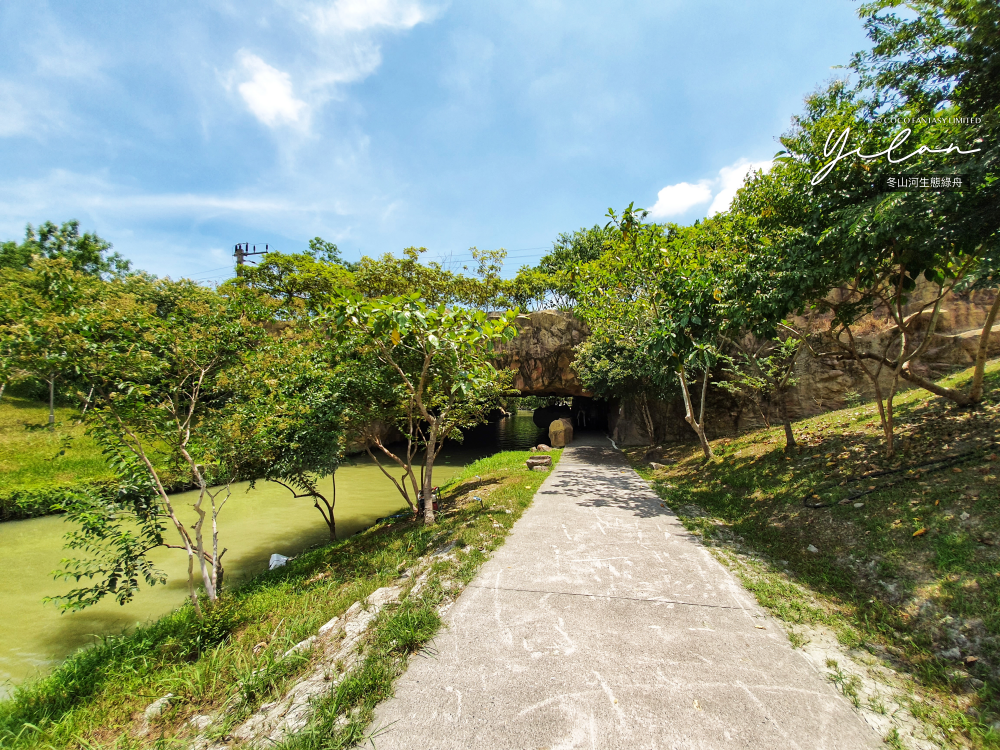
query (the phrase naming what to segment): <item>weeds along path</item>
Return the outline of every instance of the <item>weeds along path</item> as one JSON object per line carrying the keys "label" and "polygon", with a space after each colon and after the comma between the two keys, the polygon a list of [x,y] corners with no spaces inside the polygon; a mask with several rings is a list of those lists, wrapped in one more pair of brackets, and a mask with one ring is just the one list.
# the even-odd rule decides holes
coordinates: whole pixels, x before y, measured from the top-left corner
{"label": "weeds along path", "polygon": [[445,627],[426,650],[414,656],[395,688],[395,697],[378,707],[371,729],[378,749],[416,748],[594,747],[599,748],[738,746],[756,748],[875,748],[881,738],[854,713],[846,700],[791,646],[783,630],[681,524],[605,438],[593,438],[568,448],[503,547],[481,569],[445,615]]}

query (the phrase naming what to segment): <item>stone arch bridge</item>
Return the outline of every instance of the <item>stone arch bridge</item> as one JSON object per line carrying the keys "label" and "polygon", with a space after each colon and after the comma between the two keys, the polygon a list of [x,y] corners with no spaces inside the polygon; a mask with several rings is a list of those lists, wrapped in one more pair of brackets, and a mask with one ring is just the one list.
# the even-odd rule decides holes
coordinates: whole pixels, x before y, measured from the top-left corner
{"label": "stone arch bridge", "polygon": [[525,396],[557,396],[568,400],[568,405],[539,408],[534,412],[535,423],[544,430],[555,418],[570,417],[576,429],[608,430],[612,404],[595,398],[586,390],[572,366],[575,356],[575,347],[587,338],[589,331],[586,325],[570,312],[544,310],[521,315],[516,320],[518,336],[502,345],[494,363],[498,368],[515,370],[513,386]]}

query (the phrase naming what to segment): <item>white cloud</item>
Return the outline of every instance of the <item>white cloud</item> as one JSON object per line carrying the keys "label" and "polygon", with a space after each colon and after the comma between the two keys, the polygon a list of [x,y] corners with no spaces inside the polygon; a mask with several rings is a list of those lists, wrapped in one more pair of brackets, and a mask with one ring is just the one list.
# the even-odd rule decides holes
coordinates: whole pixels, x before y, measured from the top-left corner
{"label": "white cloud", "polygon": [[717,177],[700,181],[694,184],[683,182],[666,186],[658,192],[656,204],[648,211],[653,218],[665,218],[680,215],[697,205],[711,201],[706,214],[710,216],[728,209],[738,189],[743,185],[746,175],[752,171],[763,170],[765,173],[771,169],[772,161],[753,162],[741,157],[735,164],[721,168]]}
{"label": "white cloud", "polygon": [[267,64],[259,57],[242,49],[236,55],[244,74],[250,78],[239,84],[237,88],[252,113],[264,124],[272,128],[285,124],[305,124],[308,114],[308,105],[302,100],[295,98],[290,75]]}
{"label": "white cloud", "polygon": [[704,181],[694,184],[684,182],[666,186],[658,192],[657,201],[649,211],[650,215],[655,218],[665,218],[682,214],[694,206],[708,201],[712,199],[711,181]]}
{"label": "white cloud", "polygon": [[302,37],[300,61],[289,73],[271,66],[258,56],[241,49],[237,54],[237,69],[224,75],[222,81],[230,89],[234,81],[240,81],[237,89],[250,110],[262,123],[272,128],[284,125],[294,125],[307,132],[312,114],[337,95],[336,86],[361,81],[376,72],[382,61],[378,33],[405,31],[435,18],[441,11],[423,5],[417,0],[334,0],[330,2],[316,2],[312,0],[285,0],[283,5],[292,11],[283,15],[295,28],[293,33]]}
{"label": "white cloud", "polygon": [[[306,237],[321,236],[336,241],[342,238],[346,216],[359,212],[352,195],[346,200],[299,183],[278,185],[251,185],[244,189],[219,192],[144,192],[131,181],[120,182],[106,171],[88,174],[54,169],[29,179],[0,180],[0,240],[22,238],[26,223],[36,224],[49,219],[59,222],[72,218],[80,220],[85,230],[94,231],[110,241],[139,268],[158,274],[170,274],[176,278],[212,271],[232,262],[230,242],[275,238],[304,238],[279,248],[285,250],[304,246]],[[202,232],[198,227],[222,225],[230,229]],[[221,279],[227,276],[226,270],[215,273]]]}
{"label": "white cloud", "polygon": [[309,13],[315,23],[316,29],[322,33],[350,31],[363,31],[379,27],[397,30],[409,29],[420,23],[431,20],[436,15],[436,11],[422,7],[419,3],[411,0],[336,0],[328,5],[313,5]]}
{"label": "white cloud", "polygon": [[749,172],[761,170],[768,172],[772,165],[772,161],[752,162],[744,158],[742,158],[733,165],[721,168],[717,182],[720,188],[708,210],[708,216],[728,210],[736,193],[743,185],[745,178]]}

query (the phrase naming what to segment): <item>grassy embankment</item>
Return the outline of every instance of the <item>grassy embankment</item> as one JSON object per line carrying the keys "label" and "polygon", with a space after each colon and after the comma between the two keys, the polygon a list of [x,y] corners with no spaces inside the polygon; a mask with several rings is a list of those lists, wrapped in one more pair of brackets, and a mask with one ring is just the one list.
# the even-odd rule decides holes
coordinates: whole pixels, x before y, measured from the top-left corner
{"label": "grassy embankment", "polygon": [[[1000,748],[1000,458],[1000,361],[988,366],[986,399],[977,409],[964,409],[917,389],[897,397],[899,456],[886,461],[876,405],[869,403],[803,420],[793,425],[800,448],[787,454],[780,427],[712,443],[719,460],[705,464],[697,447],[687,445],[668,448],[657,461],[668,467],[651,471],[642,449],[629,451],[632,461],[689,529],[702,535],[769,612],[784,621],[795,646],[803,645],[813,625],[833,630],[843,647],[866,655],[912,678],[910,694],[901,705],[952,746]],[[827,662],[832,678],[856,705],[865,698],[857,678],[844,678],[835,659]],[[971,370],[945,379],[949,385],[967,385]],[[875,700],[867,709],[882,713],[886,709]],[[892,730],[888,743],[902,746]]]}
{"label": "grassy embankment", "polygon": [[[527,452],[504,452],[473,463],[441,490],[439,523],[430,527],[409,520],[381,524],[343,541],[304,554],[284,568],[262,575],[225,595],[200,623],[189,605],[146,627],[77,653],[47,677],[19,689],[11,699],[0,703],[0,748],[160,747],[197,734],[187,722],[192,716],[218,713],[227,705],[226,719],[213,731],[221,737],[264,703],[275,699],[318,658],[308,653],[280,659],[287,648],[317,631],[318,627],[418,563],[423,556],[455,541],[454,557],[433,561],[430,577],[418,594],[384,610],[369,633],[365,659],[328,697],[319,702],[313,724],[287,743],[298,748],[347,748],[361,740],[377,703],[391,695],[394,679],[405,669],[407,657],[430,639],[439,626],[438,607],[458,594],[524,511],[547,473],[526,471]],[[146,736],[136,736],[144,708],[169,692],[176,696]],[[556,462],[561,451],[550,453]]]}
{"label": "grassy embankment", "polygon": [[79,409],[72,407],[56,408],[56,424],[54,430],[48,428],[48,406],[38,402],[5,394],[0,402],[0,521],[48,514],[68,489],[85,485],[100,486],[113,481],[113,476],[96,444],[79,423]]}

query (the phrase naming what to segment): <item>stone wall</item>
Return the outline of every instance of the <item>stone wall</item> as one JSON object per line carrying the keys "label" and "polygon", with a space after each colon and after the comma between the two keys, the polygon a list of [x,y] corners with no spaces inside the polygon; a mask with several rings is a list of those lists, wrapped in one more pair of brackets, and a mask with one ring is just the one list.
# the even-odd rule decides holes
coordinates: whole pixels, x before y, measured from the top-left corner
{"label": "stone wall", "polygon": [[[517,370],[513,386],[526,395],[589,396],[572,367],[576,346],[588,336],[587,326],[568,312],[545,310],[517,317],[518,336],[502,346],[494,364]],[[945,302],[931,343],[914,370],[925,377],[936,378],[973,364],[979,341],[979,333],[997,292],[988,290],[951,295]],[[868,399],[874,396],[872,385],[856,363],[829,356],[814,357],[804,351],[796,365],[795,384],[785,398],[791,419],[799,419],[845,406],[851,399]],[[731,435],[765,424],[762,415],[751,405],[741,405],[719,387],[710,387],[707,403],[706,431],[711,439]],[[608,404],[608,430],[618,445],[638,445],[650,443],[637,405],[627,398]],[[684,421],[683,403],[678,399],[650,402],[658,443],[693,440],[695,434]],[[892,328],[877,311],[863,329],[862,341],[875,345],[891,336]],[[1000,356],[1000,325],[992,331],[989,348],[990,357]],[[910,307],[915,311],[931,289],[923,284],[915,292]],[[819,316],[808,322],[814,330],[825,330],[829,321]],[[901,380],[900,389],[914,387]],[[777,414],[767,416],[776,423]]]}
{"label": "stone wall", "polygon": [[[951,295],[943,305],[931,341],[923,354],[913,367],[915,373],[929,379],[936,379],[974,364],[982,328],[989,309],[996,298],[996,291],[985,290]],[[832,357],[812,357],[804,354],[797,364],[795,375],[796,382],[788,395],[786,402],[790,417],[797,419],[844,407],[850,398],[874,399],[874,387],[857,363]],[[860,338],[860,346],[881,351],[896,327],[885,324]],[[1000,357],[1000,326],[994,326],[988,342],[988,357]],[[888,387],[891,377],[889,373],[882,373],[880,384]],[[899,386],[901,390],[916,387],[901,379]],[[749,420],[740,427],[756,426],[757,422]],[[913,344],[919,345],[923,338],[919,333]],[[921,320],[924,331],[928,321],[925,315]]]}
{"label": "stone wall", "polygon": [[575,347],[588,337],[589,332],[585,324],[569,312],[545,310],[518,316],[515,322],[518,329],[518,336],[502,345],[494,363],[499,368],[509,368],[517,370],[513,386],[525,395],[589,396],[571,365],[575,357]]}
{"label": "stone wall", "polygon": [[[974,364],[982,327],[989,309],[996,298],[996,291],[988,290],[951,295],[943,306],[934,334],[928,348],[912,369],[921,376],[936,379]],[[791,418],[796,420],[844,407],[854,400],[866,401],[874,398],[874,388],[857,363],[832,356],[815,357],[803,351],[796,365],[794,385],[786,395],[786,407]],[[710,439],[734,435],[765,425],[764,417],[752,404],[740,406],[727,392],[717,387],[710,387],[706,409],[706,431]],[[621,446],[650,444],[637,404],[627,399],[613,403],[609,417],[609,426],[613,439]],[[657,401],[650,404],[655,424],[657,442],[693,441],[694,433],[684,421],[683,403],[679,397],[668,401]],[[868,334],[859,338],[860,346],[880,347],[892,336],[893,326],[873,318]],[[1000,357],[1000,326],[995,326],[989,339],[988,357]],[[767,416],[773,425],[779,421],[776,408],[771,408]],[[828,321],[812,320],[813,330],[825,327]],[[884,372],[879,382],[888,388],[891,376]],[[915,311],[923,289],[918,289],[911,307]],[[899,384],[900,391],[916,387],[902,379]]]}

